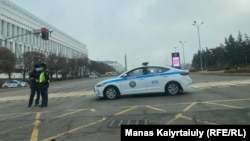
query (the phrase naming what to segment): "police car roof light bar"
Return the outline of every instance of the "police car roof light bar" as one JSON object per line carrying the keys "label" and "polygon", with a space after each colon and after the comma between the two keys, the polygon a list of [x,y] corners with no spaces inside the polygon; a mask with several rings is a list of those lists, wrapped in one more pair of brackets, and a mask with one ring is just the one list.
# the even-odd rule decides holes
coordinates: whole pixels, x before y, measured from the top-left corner
{"label": "police car roof light bar", "polygon": [[143,66],[147,66],[148,64],[148,62],[143,62],[142,64]]}

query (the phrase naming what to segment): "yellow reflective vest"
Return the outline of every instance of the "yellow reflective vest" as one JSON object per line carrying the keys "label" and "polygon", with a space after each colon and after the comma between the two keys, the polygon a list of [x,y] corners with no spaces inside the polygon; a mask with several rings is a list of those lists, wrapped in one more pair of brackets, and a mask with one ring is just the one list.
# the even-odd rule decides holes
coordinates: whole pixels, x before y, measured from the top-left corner
{"label": "yellow reflective vest", "polygon": [[44,73],[44,71],[40,74],[39,79],[39,83],[41,83],[45,81],[46,79]]}
{"label": "yellow reflective vest", "polygon": [[[44,71],[40,73],[39,79],[39,83],[42,83],[47,80],[46,79],[44,72]],[[48,79],[47,82],[50,82]]]}

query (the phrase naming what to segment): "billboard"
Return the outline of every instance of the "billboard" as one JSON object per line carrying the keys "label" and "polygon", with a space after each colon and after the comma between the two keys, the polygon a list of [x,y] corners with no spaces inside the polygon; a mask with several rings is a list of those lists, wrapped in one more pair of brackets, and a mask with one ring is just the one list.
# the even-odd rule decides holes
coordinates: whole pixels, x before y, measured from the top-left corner
{"label": "billboard", "polygon": [[176,68],[180,68],[180,57],[179,52],[174,52],[176,53],[172,53],[172,66]]}

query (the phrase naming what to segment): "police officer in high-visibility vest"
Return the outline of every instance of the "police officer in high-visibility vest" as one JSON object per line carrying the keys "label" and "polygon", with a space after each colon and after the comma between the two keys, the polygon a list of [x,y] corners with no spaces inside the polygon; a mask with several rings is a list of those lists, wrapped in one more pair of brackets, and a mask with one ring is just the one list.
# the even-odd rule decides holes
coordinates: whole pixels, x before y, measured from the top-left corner
{"label": "police officer in high-visibility vest", "polygon": [[39,64],[35,64],[34,66],[34,70],[30,72],[29,76],[30,82],[30,89],[31,91],[29,100],[28,105],[28,107],[32,107],[31,106],[33,102],[34,97],[36,94],[35,106],[38,106],[39,105],[40,97],[40,91],[39,82],[40,70],[40,66]]}
{"label": "police officer in high-visibility vest", "polygon": [[48,106],[48,91],[50,78],[49,77],[49,73],[46,67],[46,64],[45,63],[41,63],[40,66],[41,72],[39,78],[39,83],[40,89],[42,100],[42,105],[41,103],[40,107],[43,108]]}

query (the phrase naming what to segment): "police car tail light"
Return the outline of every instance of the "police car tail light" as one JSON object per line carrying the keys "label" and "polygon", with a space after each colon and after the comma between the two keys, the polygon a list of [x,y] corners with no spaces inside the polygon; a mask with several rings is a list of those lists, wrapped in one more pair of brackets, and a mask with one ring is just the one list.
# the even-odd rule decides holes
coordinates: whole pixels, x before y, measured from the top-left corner
{"label": "police car tail light", "polygon": [[181,72],[180,74],[186,76],[184,75],[189,75],[189,72]]}

